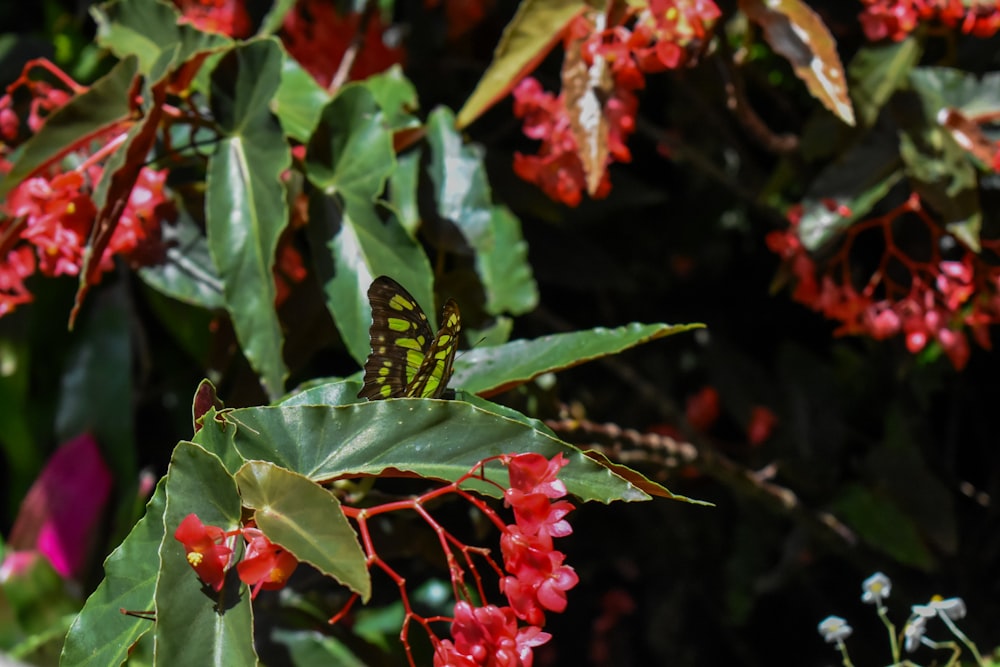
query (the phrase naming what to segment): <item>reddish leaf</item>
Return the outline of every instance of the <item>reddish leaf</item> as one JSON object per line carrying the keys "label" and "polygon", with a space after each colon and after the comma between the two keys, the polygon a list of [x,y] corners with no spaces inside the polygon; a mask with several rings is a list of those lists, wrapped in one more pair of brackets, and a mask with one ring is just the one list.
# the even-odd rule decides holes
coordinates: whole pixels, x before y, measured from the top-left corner
{"label": "reddish leaf", "polygon": [[577,146],[577,152],[583,166],[589,195],[593,196],[600,185],[606,170],[608,154],[608,123],[603,111],[602,99],[606,99],[612,92],[613,82],[605,59],[596,59],[589,69],[583,58],[581,48],[587,38],[581,37],[567,44],[562,71],[562,92],[571,127]]}
{"label": "reddish leaf", "polygon": [[69,327],[72,328],[90,286],[99,282],[101,258],[110,241],[149,153],[154,144],[169,81],[163,80],[151,88],[151,98],[146,116],[130,130],[129,135],[122,149],[115,154],[106,166],[106,170],[111,170],[110,178],[105,174],[106,183],[105,199],[94,222],[80,272],[80,281],[74,305],[69,318]]}
{"label": "reddish leaf", "polygon": [[961,147],[970,153],[983,164],[988,166],[992,165],[994,156],[997,151],[997,144],[987,138],[979,125],[957,109],[945,108],[938,115],[938,120],[941,125],[950,132],[952,136]]}
{"label": "reddish leaf", "polygon": [[836,43],[822,19],[801,0],[740,0],[740,7],[749,19],[761,26],[766,40],[775,51],[785,57],[793,67],[796,74],[807,86],[811,94],[833,113],[850,126],[855,124],[854,111],[847,89],[845,72],[836,49]]}
{"label": "reddish leaf", "polygon": [[534,69],[562,37],[565,27],[589,6],[580,0],[523,0],[514,17],[505,29],[494,53],[494,59],[469,98],[458,113],[456,123],[459,128],[467,126],[494,104],[508,94],[523,77]]}

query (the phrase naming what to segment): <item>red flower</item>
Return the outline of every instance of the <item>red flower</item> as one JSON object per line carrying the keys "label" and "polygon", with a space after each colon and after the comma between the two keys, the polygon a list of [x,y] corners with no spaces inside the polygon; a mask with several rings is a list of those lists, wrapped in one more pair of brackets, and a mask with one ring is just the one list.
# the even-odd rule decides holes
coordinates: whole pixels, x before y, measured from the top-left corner
{"label": "red flower", "polygon": [[708,431],[718,418],[720,413],[720,400],[718,392],[714,387],[706,386],[687,399],[685,409],[686,417],[691,426],[701,432]]}
{"label": "red flower", "polygon": [[183,14],[182,23],[188,23],[205,32],[213,32],[239,38],[247,36],[251,27],[244,0],[174,0],[174,3]]}
{"label": "red flower", "polygon": [[557,473],[570,462],[560,452],[550,460],[537,453],[527,453],[513,456],[508,465],[508,470],[511,489],[527,493],[539,493],[551,499],[556,499],[565,496],[567,492],[565,485],[562,481],[557,479]]}
{"label": "red flower", "polygon": [[544,611],[563,612],[566,606],[566,592],[577,584],[579,579],[572,567],[563,565],[564,554],[553,549],[551,538],[545,535],[534,536],[525,534],[515,526],[509,526],[500,539],[505,569],[511,574],[501,581],[501,589],[506,595],[518,617],[533,625],[541,626],[544,622]]}
{"label": "red flower", "polygon": [[770,438],[778,422],[777,416],[768,408],[764,406],[755,406],[752,410],[747,429],[747,435],[750,446],[756,446],[761,444]]}
{"label": "red flower", "polygon": [[509,607],[500,608],[493,605],[477,608],[472,607],[467,601],[456,602],[452,633],[455,642],[447,640],[439,642],[435,648],[434,667],[466,667],[477,666],[500,667],[531,667],[533,660],[532,649],[547,642],[551,636],[537,627],[517,628],[517,617]]}
{"label": "red flower", "polygon": [[240,580],[252,587],[251,599],[255,598],[261,589],[272,590],[282,588],[298,565],[297,559],[289,552],[279,545],[272,543],[258,528],[248,527],[242,531],[247,547],[244,557],[236,567]]}
{"label": "red flower", "polygon": [[225,545],[226,533],[218,526],[205,525],[193,512],[184,519],[175,531],[174,537],[184,545],[187,555],[187,560],[203,582],[218,591],[223,587],[225,572],[230,560],[232,549]]}

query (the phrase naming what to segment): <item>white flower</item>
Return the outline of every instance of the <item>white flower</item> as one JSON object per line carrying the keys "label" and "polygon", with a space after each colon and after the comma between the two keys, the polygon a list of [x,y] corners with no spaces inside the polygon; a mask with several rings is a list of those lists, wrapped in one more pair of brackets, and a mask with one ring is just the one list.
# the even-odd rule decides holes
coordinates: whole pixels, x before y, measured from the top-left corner
{"label": "white flower", "polygon": [[940,600],[932,600],[928,606],[932,608],[937,612],[953,620],[963,619],[966,614],[966,608],[964,602],[961,598],[956,597]]}
{"label": "white flower", "polygon": [[889,578],[881,572],[877,572],[868,578],[862,583],[863,592],[862,597],[863,602],[869,604],[873,603],[881,607],[883,601],[890,596],[891,588],[891,582]]}
{"label": "white flower", "polygon": [[846,620],[837,616],[829,616],[819,623],[818,630],[827,643],[840,642],[850,636],[853,630]]}
{"label": "white flower", "polygon": [[964,602],[961,598],[953,598],[945,599],[935,596],[927,605],[914,605],[911,607],[913,614],[921,617],[928,618],[940,615],[955,620],[963,618],[966,613],[966,608]]}
{"label": "white flower", "polygon": [[909,620],[904,629],[904,647],[907,652],[914,652],[918,647],[926,631],[926,616],[918,615]]}

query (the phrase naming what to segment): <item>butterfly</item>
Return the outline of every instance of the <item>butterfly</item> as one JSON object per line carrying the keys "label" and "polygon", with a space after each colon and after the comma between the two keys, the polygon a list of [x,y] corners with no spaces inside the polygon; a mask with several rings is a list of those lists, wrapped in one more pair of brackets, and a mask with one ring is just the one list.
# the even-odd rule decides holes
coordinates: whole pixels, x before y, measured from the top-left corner
{"label": "butterfly", "polygon": [[434,335],[424,312],[407,290],[394,280],[386,276],[380,276],[373,281],[368,290],[373,322],[370,329],[371,351],[365,364],[364,385],[358,396],[370,400],[400,397],[438,398],[444,394],[451,375],[461,325],[458,305],[451,299],[444,305],[441,329]]}

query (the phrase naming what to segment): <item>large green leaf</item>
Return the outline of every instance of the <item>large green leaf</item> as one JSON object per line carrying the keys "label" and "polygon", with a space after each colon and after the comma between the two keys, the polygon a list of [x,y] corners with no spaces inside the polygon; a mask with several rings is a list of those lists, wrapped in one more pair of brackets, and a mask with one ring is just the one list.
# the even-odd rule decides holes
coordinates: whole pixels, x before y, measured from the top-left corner
{"label": "large green leaf", "polygon": [[260,375],[262,384],[271,397],[282,394],[287,371],[282,356],[283,336],[274,305],[276,292],[272,269],[278,239],[287,222],[288,215],[282,174],[291,164],[290,149],[268,105],[280,85],[282,52],[276,41],[268,39],[249,42],[230,51],[212,72],[211,106],[223,137],[210,160],[207,173],[206,214],[209,247],[224,283],[224,295],[237,337],[247,358]]}
{"label": "large green leaf", "polygon": [[105,578],[90,596],[69,630],[63,648],[60,664],[64,667],[113,667],[124,662],[136,640],[154,626],[151,620],[123,614],[120,610],[144,611],[152,608],[158,570],[157,551],[164,535],[163,518],[166,497],[164,482],[161,480],[147,506],[145,515],[133,528],[127,537],[104,561]]}
{"label": "large green leaf", "polygon": [[181,210],[173,223],[161,226],[165,248],[161,263],[146,265],[138,269],[138,274],[146,284],[160,292],[180,301],[207,309],[220,309],[225,306],[222,281],[212,259],[204,233],[185,210]]}
{"label": "large green leaf", "polygon": [[384,118],[371,92],[360,84],[347,85],[324,110],[308,148],[306,163],[307,175],[318,190],[310,200],[310,237],[318,274],[323,284],[328,307],[351,355],[362,365],[369,351],[370,311],[366,296],[369,285],[377,275],[388,274],[404,285],[425,308],[432,323],[436,319],[431,298],[432,273],[426,255],[420,245],[408,235],[392,215],[382,218],[376,207],[387,178],[396,167],[391,134],[385,126]]}
{"label": "large green leaf", "polygon": [[129,94],[136,76],[138,63],[134,57],[126,57],[110,71],[96,82],[86,92],[74,96],[64,105],[47,118],[46,123],[24,144],[16,161],[0,183],[0,197],[5,195],[22,180],[99,132],[128,118],[132,111],[132,101]]}
{"label": "large green leaf", "polygon": [[493,347],[481,347],[462,353],[455,361],[451,385],[473,393],[488,396],[527,382],[544,373],[566,369],[600,357],[607,356],[656,339],[702,327],[702,324],[675,325],[635,323],[614,329],[598,328],[590,330],[551,335],[531,340],[520,340]]}
{"label": "large green leaf", "polygon": [[396,131],[420,126],[420,121],[414,114],[419,108],[419,99],[415,86],[407,79],[400,65],[396,64],[382,72],[371,76],[363,81],[363,85],[371,92],[384,116],[384,122],[389,129]]}
{"label": "large green leaf", "polygon": [[471,95],[458,113],[457,124],[460,129],[467,126],[506,94],[543,59],[562,36],[563,31],[569,22],[588,8],[588,4],[581,0],[522,0],[515,15],[507,26],[495,50],[493,60]]}
{"label": "large green leaf", "polygon": [[287,135],[301,142],[308,141],[330,96],[326,90],[317,84],[315,80],[297,61],[286,54],[283,59],[281,83],[273,102],[273,110]]}
{"label": "large green leaf", "polygon": [[[562,451],[570,461],[560,475],[571,493],[584,500],[597,500],[602,502],[647,500],[650,496],[559,440],[525,423],[500,416],[462,402],[427,399],[390,399],[343,406],[281,406],[237,409],[224,415],[236,427],[235,446],[244,459],[268,461],[318,481],[361,474],[379,475],[390,469],[443,480],[454,480],[469,472],[481,459],[502,454],[534,452],[550,457]],[[486,476],[506,485],[507,472],[495,464],[487,467]],[[467,486],[497,496],[497,487],[470,479]],[[204,429],[223,427],[214,423]]]}
{"label": "large green leaf", "polygon": [[174,537],[175,530],[189,513],[195,513],[203,523],[231,531],[241,523],[241,502],[234,479],[226,470],[219,458],[193,443],[182,442],[174,449],[166,480],[166,507],[163,517],[165,531],[159,551],[160,573],[156,588],[155,665],[212,665],[220,667],[234,667],[258,664],[253,642],[252,611],[249,597],[231,569],[221,592],[203,586],[186,559],[185,548]]}
{"label": "large green leaf", "polygon": [[477,271],[482,281],[486,297],[485,309],[489,314],[496,315],[503,313],[521,314],[534,310],[538,301],[538,290],[528,258],[528,246],[522,235],[520,221],[507,207],[493,206],[490,213],[491,243],[478,249],[476,256]]}
{"label": "large green leaf", "polygon": [[91,13],[97,25],[97,43],[120,58],[133,55],[139,58],[139,72],[149,75],[154,69],[154,65],[167,54],[170,62],[178,65],[185,62],[196,53],[225,48],[233,44],[232,40],[224,35],[201,31],[189,24],[179,24],[180,14],[172,3],[161,0],[120,0],[91,7]]}
{"label": "large green leaf", "polygon": [[301,475],[263,461],[250,461],[237,473],[236,478],[244,504],[256,510],[254,516],[257,525],[271,541],[289,550],[299,561],[308,562],[321,572],[333,577],[367,601],[371,594],[371,582],[363,550],[336,497],[315,482]]}
{"label": "large green leaf", "polygon": [[469,245],[475,249],[493,244],[491,221],[491,193],[483,159],[482,149],[475,145],[466,145],[454,126],[454,116],[448,107],[437,107],[429,116],[427,122],[427,140],[430,147],[430,157],[428,169],[433,184],[438,214],[458,228]]}

